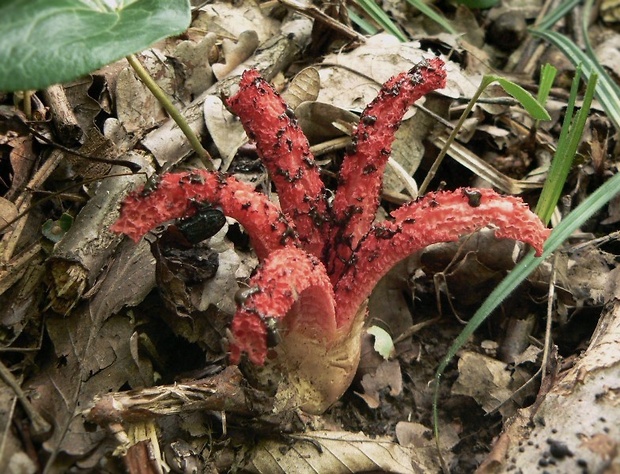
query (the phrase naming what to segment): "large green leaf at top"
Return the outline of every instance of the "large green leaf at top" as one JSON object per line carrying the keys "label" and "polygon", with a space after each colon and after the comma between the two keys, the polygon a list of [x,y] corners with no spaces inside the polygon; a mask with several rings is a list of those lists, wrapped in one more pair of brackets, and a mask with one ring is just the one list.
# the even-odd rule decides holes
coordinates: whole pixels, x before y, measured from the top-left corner
{"label": "large green leaf at top", "polygon": [[121,58],[144,49],[156,41],[185,31],[189,26],[191,15],[189,0],[0,0],[0,91],[35,90],[74,79]]}

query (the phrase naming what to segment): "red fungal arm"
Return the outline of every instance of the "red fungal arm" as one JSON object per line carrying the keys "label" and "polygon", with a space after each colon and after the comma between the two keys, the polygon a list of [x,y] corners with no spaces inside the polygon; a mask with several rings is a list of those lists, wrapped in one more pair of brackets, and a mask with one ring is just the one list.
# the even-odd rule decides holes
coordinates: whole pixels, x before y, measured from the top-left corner
{"label": "red fungal arm", "polygon": [[251,362],[258,365],[264,364],[268,349],[267,338],[269,333],[265,323],[274,322],[270,330],[282,331],[283,338],[292,332],[302,333],[317,341],[324,341],[327,348],[336,334],[335,307],[332,287],[323,265],[318,259],[297,248],[292,247],[271,253],[250,280],[250,288],[258,288],[257,292],[251,293],[241,305],[234,317],[231,328],[233,337],[230,348],[230,359],[233,364],[239,363],[241,353],[247,353]]}
{"label": "red fungal arm", "polygon": [[232,177],[206,171],[198,170],[190,172],[164,174],[160,182],[152,192],[139,189],[128,196],[122,204],[120,217],[111,228],[112,231],[126,234],[136,242],[150,230],[160,224],[169,220],[194,214],[196,210],[195,202],[208,202],[221,207],[224,214],[237,220],[246,230],[250,236],[253,247],[258,257],[263,260],[270,252],[296,243],[295,233],[277,206],[269,201],[266,196],[255,191],[251,186],[241,182]]}
{"label": "red fungal arm", "polygon": [[262,160],[276,186],[282,210],[294,222],[304,249],[316,256],[321,256],[325,241],[321,230],[326,215],[325,190],[306,137],[292,116],[292,112],[272,87],[255,70],[244,71],[239,87],[239,92],[228,100],[228,104],[232,111],[239,116],[249,138],[255,141]]}
{"label": "red fungal arm", "polygon": [[413,103],[428,92],[444,87],[446,75],[443,61],[438,58],[423,60],[407,72],[393,77],[384,84],[378,95],[367,107],[363,113],[353,139],[354,152],[346,155],[341,168],[339,186],[334,200],[333,209],[337,224],[331,239],[333,251],[327,267],[333,282],[337,281],[344,267],[360,240],[366,233],[374,219],[378,205],[384,170],[391,151],[391,145],[404,114]]}
{"label": "red fungal arm", "polygon": [[393,221],[373,226],[355,254],[355,263],[348,267],[335,289],[338,328],[349,324],[357,309],[370,294],[379,279],[399,261],[411,254],[435,243],[453,241],[465,234],[470,233],[489,225],[496,227],[495,235],[500,238],[509,238],[529,243],[536,251],[537,255],[541,255],[543,244],[550,232],[519,198],[509,196],[503,197],[489,189],[472,190],[460,189],[453,192],[440,192],[427,195],[424,199],[404,205],[392,213]]}

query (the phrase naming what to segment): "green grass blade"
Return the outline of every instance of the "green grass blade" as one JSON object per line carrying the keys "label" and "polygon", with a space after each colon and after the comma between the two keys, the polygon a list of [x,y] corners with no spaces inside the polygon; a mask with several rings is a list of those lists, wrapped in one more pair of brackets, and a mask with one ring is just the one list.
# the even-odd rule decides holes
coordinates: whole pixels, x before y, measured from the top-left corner
{"label": "green grass blade", "polygon": [[363,33],[370,35],[376,34],[379,30],[373,25],[369,22],[363,17],[359,15],[352,9],[348,7],[347,9],[349,17],[350,17],[351,21],[361,29]]}
{"label": "green grass blade", "polygon": [[535,257],[533,251],[520,261],[510,273],[495,289],[475,314],[448,350],[446,355],[439,365],[435,377],[435,383],[433,399],[433,417],[434,431],[437,443],[439,439],[438,415],[439,384],[442,376],[449,363],[467,340],[474,332],[511,292],[528,276],[533,272],[542,261],[548,257],[580,227],[614,197],[620,190],[620,173],[618,173],[595,191],[562,221],[553,231],[545,244],[543,253],[541,257]]}
{"label": "green grass blade", "polygon": [[537,99],[540,104],[544,106],[548,98],[549,93],[554,81],[557,74],[557,69],[553,66],[547,63],[541,68],[541,75],[539,83],[539,91],[538,89]]}
{"label": "green grass blade", "polygon": [[385,12],[376,4],[374,0],[356,0],[356,2],[364,11],[369,16],[375,21],[387,32],[398,38],[399,40],[403,42],[407,40],[406,36],[399,29],[391,20]]}
{"label": "green grass blade", "polygon": [[426,16],[437,23],[445,30],[450,33],[454,34],[458,34],[458,32],[447,19],[425,3],[424,1],[420,0],[407,0],[407,2]]}
{"label": "green grass blade", "polygon": [[487,76],[494,81],[498,82],[506,92],[520,102],[520,103],[532,117],[538,120],[549,120],[551,118],[545,108],[527,91],[517,84],[499,76]]}
{"label": "green grass blade", "polygon": [[577,69],[573,80],[565,114],[565,120],[563,123],[560,135],[558,141],[558,148],[562,148],[566,144],[572,118],[574,116],[574,112],[577,95],[580,84],[582,72],[581,64]]}
{"label": "green grass blade", "polygon": [[499,0],[457,0],[457,3],[471,9],[488,9],[493,7],[499,3]]}
{"label": "green grass blade", "polygon": [[598,81],[595,93],[595,96],[598,100],[617,130],[620,130],[620,88],[609,76],[603,67],[594,59],[585,53],[579,48],[568,38],[560,33],[538,29],[531,29],[531,33],[548,41],[562,51],[569,59],[573,64],[577,65],[581,63],[584,75],[588,80],[595,72],[598,76]]}
{"label": "green grass blade", "polygon": [[593,97],[595,86],[597,82],[597,75],[595,74],[590,78],[581,109],[579,110],[569,133],[569,140],[566,140],[566,144],[558,148],[554,157],[549,174],[542,191],[540,201],[545,207],[543,212],[537,213],[543,222],[548,223],[561,194],[581,139],[590,108]]}
{"label": "green grass blade", "polygon": [[547,29],[551,28],[554,24],[562,18],[579,4],[582,2],[580,0],[561,1],[557,8],[543,18],[540,22],[536,24],[536,28],[541,29]]}
{"label": "green grass blade", "polygon": [[581,139],[592,101],[597,80],[597,74],[593,75],[588,83],[581,108],[573,120],[573,113],[580,81],[580,68],[578,68],[576,76],[573,81],[567,109],[557,148],[552,161],[548,177],[545,183],[535,212],[546,225],[549,221],[560,196]]}
{"label": "green grass blade", "polygon": [[593,6],[593,0],[586,0],[584,4],[582,15],[582,20],[581,24],[582,34],[586,48],[586,51],[589,56],[598,62],[596,54],[592,46],[589,35],[588,27],[590,23],[590,19]]}

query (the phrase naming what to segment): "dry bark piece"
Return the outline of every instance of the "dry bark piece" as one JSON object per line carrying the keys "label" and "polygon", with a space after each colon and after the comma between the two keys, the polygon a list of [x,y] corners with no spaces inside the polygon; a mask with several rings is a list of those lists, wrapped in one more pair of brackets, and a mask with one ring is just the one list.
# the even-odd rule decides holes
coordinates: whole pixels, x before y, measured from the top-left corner
{"label": "dry bark piece", "polygon": [[[103,180],[94,195],[80,212],[69,230],[60,242],[55,245],[53,253],[48,262],[49,272],[53,282],[50,292],[52,309],[59,314],[67,314],[81,299],[85,291],[92,286],[99,276],[102,268],[107,264],[120,240],[118,236],[110,231],[110,226],[114,221],[114,214],[119,199],[131,189],[144,182],[144,174],[139,173],[127,175],[123,168],[113,168],[110,173],[116,176],[112,179]],[[139,165],[146,174],[151,174],[153,170],[146,158],[139,154],[133,152],[123,157]]]}
{"label": "dry bark piece", "polygon": [[58,138],[65,146],[74,146],[79,144],[83,136],[83,132],[78,122],[74,112],[66,96],[63,86],[59,85],[53,85],[43,91],[43,95],[53,112],[52,116],[52,120],[56,129]]}
{"label": "dry bark piece", "polygon": [[505,426],[486,461],[475,471],[481,473],[514,472],[535,472],[546,466],[550,472],[617,472],[620,468],[620,411],[618,407],[618,398],[620,355],[620,275],[617,267],[610,276],[610,289],[603,312],[586,351],[575,360],[574,365],[562,372],[551,371],[545,378],[536,403],[519,411]]}

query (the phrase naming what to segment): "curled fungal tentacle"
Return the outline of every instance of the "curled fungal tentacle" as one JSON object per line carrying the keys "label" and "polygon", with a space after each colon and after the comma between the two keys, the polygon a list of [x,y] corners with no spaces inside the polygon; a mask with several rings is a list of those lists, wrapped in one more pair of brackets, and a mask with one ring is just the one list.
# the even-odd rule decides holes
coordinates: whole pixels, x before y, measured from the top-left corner
{"label": "curled fungal tentacle", "polygon": [[267,321],[280,320],[285,331],[301,333],[312,339],[328,344],[336,332],[335,309],[332,287],[323,265],[319,260],[299,249],[289,248],[273,252],[261,265],[249,283],[250,287],[258,289],[247,295],[234,317],[232,327],[233,340],[230,347],[231,361],[236,364],[244,351],[253,363],[260,365],[264,363],[268,347],[268,332]]}
{"label": "curled fungal tentacle", "polygon": [[165,174],[154,189],[150,189],[147,194],[140,188],[128,196],[122,204],[121,216],[111,228],[112,231],[122,233],[137,241],[150,230],[162,223],[172,219],[193,215],[196,211],[196,202],[208,202],[222,208],[223,213],[239,221],[250,235],[250,239],[258,257],[262,259],[275,250],[296,243],[295,233],[278,207],[269,201],[265,195],[258,193],[250,186],[237,180],[233,177],[207,171],[198,170],[190,172]]}
{"label": "curled fungal tentacle", "polygon": [[496,228],[495,233],[498,238],[509,238],[529,243],[540,256],[542,252],[542,246],[550,232],[520,198],[502,196],[490,189],[476,190],[475,201],[471,201],[471,189],[460,189],[455,191],[433,193],[418,201],[403,205],[392,213],[393,221],[374,225],[361,243],[355,255],[356,267],[350,267],[335,287],[338,327],[347,327],[356,310],[370,294],[377,282],[400,260],[434,243],[454,241],[463,235],[490,225]]}
{"label": "curled fungal tentacle", "polygon": [[292,112],[272,87],[254,70],[244,71],[239,87],[239,92],[228,100],[228,105],[240,118],[249,137],[255,141],[263,162],[276,186],[283,212],[291,218],[295,225],[303,248],[313,255],[320,257],[325,243],[324,226],[326,215],[325,190],[319,174],[318,168],[310,151],[308,141],[294,118]]}
{"label": "curled fungal tentacle", "polygon": [[430,91],[444,87],[446,75],[443,61],[437,57],[419,63],[406,73],[402,73],[388,80],[382,87],[377,97],[365,109],[353,139],[356,144],[354,152],[346,155],[340,171],[340,182],[334,201],[333,208],[337,226],[332,229],[331,243],[332,247],[331,260],[326,264],[334,283],[338,280],[353,251],[374,220],[378,205],[384,170],[391,151],[391,147],[395,134],[406,111],[415,101]]}

